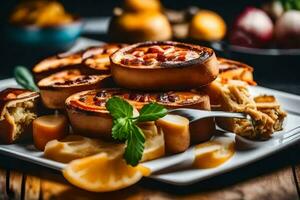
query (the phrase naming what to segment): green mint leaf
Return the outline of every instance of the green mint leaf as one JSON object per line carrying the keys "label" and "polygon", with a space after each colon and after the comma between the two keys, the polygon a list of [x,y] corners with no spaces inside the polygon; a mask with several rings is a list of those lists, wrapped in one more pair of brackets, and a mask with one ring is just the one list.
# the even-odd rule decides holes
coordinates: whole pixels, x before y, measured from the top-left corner
{"label": "green mint leaf", "polygon": [[165,116],[167,114],[167,110],[162,106],[156,103],[151,103],[146,105],[142,108],[139,117],[133,117],[133,107],[126,101],[118,97],[112,97],[107,101],[106,106],[107,110],[109,111],[113,118],[112,137],[117,140],[126,141],[126,147],[124,155],[124,158],[129,165],[135,166],[138,164],[142,157],[144,149],[145,137],[142,131],[136,124],[139,122],[150,121],[154,121],[160,118]]}
{"label": "green mint leaf", "polygon": [[106,104],[106,108],[110,113],[113,117],[114,119],[123,118],[129,118],[133,116],[133,107],[126,101],[116,96],[109,99]]}
{"label": "green mint leaf", "polygon": [[117,140],[121,140],[122,141],[127,139],[127,133],[131,131],[130,130],[132,125],[132,120],[127,118],[118,118],[113,121],[112,136],[113,138]]}
{"label": "green mint leaf", "polygon": [[156,103],[150,103],[146,105],[141,109],[140,114],[137,119],[138,122],[150,121],[154,121],[165,116],[167,113],[167,109],[163,106]]}
{"label": "green mint leaf", "polygon": [[132,124],[131,128],[128,134],[127,143],[127,144],[124,155],[126,162],[132,166],[136,166],[138,164],[142,157],[144,149],[145,137],[142,131],[137,125],[133,124]]}
{"label": "green mint leaf", "polygon": [[21,66],[16,66],[14,70],[14,75],[16,82],[24,88],[30,90],[34,91],[38,91],[39,90],[35,83],[33,79],[33,77],[30,71],[25,67]]}

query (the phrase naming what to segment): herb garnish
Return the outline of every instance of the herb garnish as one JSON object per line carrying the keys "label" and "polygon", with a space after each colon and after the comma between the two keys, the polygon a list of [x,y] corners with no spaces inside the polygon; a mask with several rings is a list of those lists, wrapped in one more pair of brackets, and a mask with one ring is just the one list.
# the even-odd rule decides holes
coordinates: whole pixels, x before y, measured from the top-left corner
{"label": "herb garnish", "polygon": [[21,66],[16,66],[14,70],[14,75],[16,82],[24,88],[30,90],[34,91],[38,91],[39,90],[35,83],[34,82],[33,77],[30,71],[25,67]]}
{"label": "herb garnish", "polygon": [[136,124],[140,122],[150,121],[154,121],[165,116],[167,113],[167,109],[160,105],[156,103],[150,103],[144,106],[141,110],[139,116],[133,116],[133,107],[126,101],[119,97],[116,96],[109,99],[106,104],[107,109],[113,117],[112,137],[117,140],[126,141],[126,147],[124,157],[127,163],[133,166],[137,165],[141,159],[143,154],[144,149],[145,137],[141,129]]}

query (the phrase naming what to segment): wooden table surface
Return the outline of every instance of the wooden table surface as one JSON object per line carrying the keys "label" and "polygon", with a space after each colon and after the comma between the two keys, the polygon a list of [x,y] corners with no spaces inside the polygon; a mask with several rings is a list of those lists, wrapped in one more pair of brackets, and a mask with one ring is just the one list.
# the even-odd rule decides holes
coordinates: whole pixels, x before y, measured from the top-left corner
{"label": "wooden table surface", "polygon": [[152,200],[157,199],[164,200],[183,199],[200,200],[221,199],[226,200],[251,199],[264,199],[268,200],[275,199],[290,199],[292,200],[299,199],[300,175],[300,143],[287,149],[267,158],[247,166],[202,182],[187,186],[174,186],[151,180],[146,178],[137,184],[128,188],[116,192],[106,193],[92,193],[81,190],[68,184],[60,173],[35,165],[12,158],[0,155],[0,199],[24,199],[28,200],[41,199],[61,199],[65,200],[70,199],[74,200],[81,199],[103,199]]}

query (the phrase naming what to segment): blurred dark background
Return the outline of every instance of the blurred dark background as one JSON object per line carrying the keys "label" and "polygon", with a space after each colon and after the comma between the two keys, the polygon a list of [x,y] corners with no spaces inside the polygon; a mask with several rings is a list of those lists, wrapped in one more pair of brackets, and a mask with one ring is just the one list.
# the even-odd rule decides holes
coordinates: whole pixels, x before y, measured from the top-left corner
{"label": "blurred dark background", "polygon": [[[285,56],[278,57],[274,56],[268,57],[259,55],[257,56],[241,54],[237,54],[228,52],[217,52],[218,55],[240,60],[246,62],[255,68],[255,78],[261,85],[300,94],[300,80],[298,79],[298,75],[300,64],[300,56],[295,57]],[[1,34],[0,40],[1,44],[0,48],[1,54],[0,79],[12,77],[13,73],[13,67],[17,65],[24,65],[28,67],[31,67],[41,59],[63,50],[55,50],[46,48],[36,48],[29,46],[20,45],[12,42],[7,38],[6,29],[9,14],[19,1],[13,0],[1,1],[0,12],[0,18]],[[183,0],[179,1],[169,0],[163,0],[162,3],[164,7],[174,9],[182,9],[191,6],[197,6],[204,9],[209,9],[217,12],[224,18],[229,29],[235,17],[247,6],[259,6],[266,1],[260,0],[233,0],[229,1],[221,0]],[[114,7],[121,5],[122,1],[118,0],[61,0],[66,10],[71,13],[75,14],[85,19],[91,18],[96,19],[104,17],[108,17],[112,15]],[[103,41],[107,41],[108,39],[107,35],[100,33],[95,33],[89,32],[87,33],[83,33],[81,36]]]}

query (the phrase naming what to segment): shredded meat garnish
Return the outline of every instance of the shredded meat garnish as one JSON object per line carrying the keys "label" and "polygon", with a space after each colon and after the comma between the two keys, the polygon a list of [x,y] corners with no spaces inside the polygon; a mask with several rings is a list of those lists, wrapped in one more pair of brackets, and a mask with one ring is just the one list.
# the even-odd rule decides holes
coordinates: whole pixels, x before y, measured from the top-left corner
{"label": "shredded meat garnish", "polygon": [[282,129],[282,124],[286,114],[280,107],[274,96],[268,96],[264,95],[253,98],[247,89],[247,85],[242,83],[239,81],[229,81],[229,82],[220,84],[220,86],[222,97],[222,110],[233,112],[242,112],[248,114],[252,120],[244,119],[233,119],[234,126],[232,131],[242,136],[252,139],[265,139],[270,138],[271,134]]}

